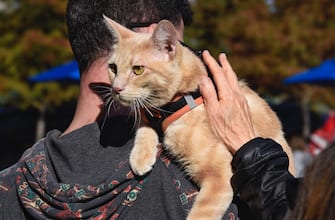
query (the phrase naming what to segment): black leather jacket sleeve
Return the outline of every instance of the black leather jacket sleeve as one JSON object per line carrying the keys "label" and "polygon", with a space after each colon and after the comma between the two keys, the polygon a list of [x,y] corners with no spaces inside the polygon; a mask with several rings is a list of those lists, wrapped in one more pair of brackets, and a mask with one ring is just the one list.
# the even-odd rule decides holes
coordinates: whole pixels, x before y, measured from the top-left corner
{"label": "black leather jacket sleeve", "polygon": [[293,207],[298,185],[298,180],[293,177],[288,171],[288,159],[287,155],[279,144],[270,139],[256,138],[243,145],[236,153],[232,161],[233,176],[231,180],[234,192],[238,199],[244,203],[248,208],[249,215],[249,219],[267,220],[282,219],[291,207]]}

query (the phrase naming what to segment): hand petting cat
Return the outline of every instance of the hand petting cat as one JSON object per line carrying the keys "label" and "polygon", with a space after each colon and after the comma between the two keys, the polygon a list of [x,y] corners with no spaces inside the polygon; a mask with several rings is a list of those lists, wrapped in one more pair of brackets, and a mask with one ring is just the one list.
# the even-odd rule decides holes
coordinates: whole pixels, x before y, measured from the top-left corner
{"label": "hand petting cat", "polygon": [[217,137],[222,140],[233,154],[244,144],[257,136],[253,127],[253,126],[247,101],[240,88],[237,77],[224,54],[220,54],[218,64],[208,51],[203,51],[203,57],[204,61],[207,65],[213,76],[217,91],[216,91],[213,83],[209,77],[202,77],[200,84],[200,90],[203,97],[210,124]]}

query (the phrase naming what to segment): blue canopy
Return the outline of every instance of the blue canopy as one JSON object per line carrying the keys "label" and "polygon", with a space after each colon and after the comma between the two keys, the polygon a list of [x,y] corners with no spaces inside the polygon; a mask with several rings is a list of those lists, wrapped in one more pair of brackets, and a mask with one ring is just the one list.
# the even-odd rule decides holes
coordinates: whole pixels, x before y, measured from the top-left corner
{"label": "blue canopy", "polygon": [[80,77],[78,65],[76,61],[72,61],[55,67],[37,74],[29,78],[30,81],[35,82],[41,82],[60,81],[64,81],[68,80],[73,81],[78,81]]}
{"label": "blue canopy", "polygon": [[335,86],[335,57],[334,59],[330,59],[323,62],[318,66],[299,73],[292,76],[288,77],[284,80],[284,84],[306,83],[311,84],[326,85],[331,86]]}

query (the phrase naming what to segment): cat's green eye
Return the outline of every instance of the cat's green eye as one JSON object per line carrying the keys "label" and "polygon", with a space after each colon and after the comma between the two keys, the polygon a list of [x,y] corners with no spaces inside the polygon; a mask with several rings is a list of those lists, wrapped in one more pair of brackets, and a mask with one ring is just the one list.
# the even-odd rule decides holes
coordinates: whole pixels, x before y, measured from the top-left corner
{"label": "cat's green eye", "polygon": [[109,67],[110,71],[114,73],[115,74],[117,74],[117,67],[115,63],[111,63],[113,64],[109,64]]}
{"label": "cat's green eye", "polygon": [[132,68],[133,72],[135,75],[139,75],[143,74],[144,70],[145,70],[144,66],[142,66],[136,65],[138,66],[133,66]]}

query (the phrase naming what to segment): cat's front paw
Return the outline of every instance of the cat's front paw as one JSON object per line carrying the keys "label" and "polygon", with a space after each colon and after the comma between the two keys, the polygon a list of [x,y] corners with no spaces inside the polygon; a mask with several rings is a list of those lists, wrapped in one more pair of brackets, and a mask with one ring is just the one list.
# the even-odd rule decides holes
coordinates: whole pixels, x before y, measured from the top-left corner
{"label": "cat's front paw", "polygon": [[154,165],[156,161],[157,151],[157,147],[155,146],[153,147],[145,146],[140,147],[137,145],[135,145],[130,155],[130,164],[131,168],[136,175],[142,176],[152,170],[153,166]]}
{"label": "cat's front paw", "polygon": [[142,176],[146,174],[147,173],[152,170],[153,166],[154,165],[156,160],[156,155],[154,159],[149,159],[144,160],[139,157],[142,157],[137,155],[132,157],[130,157],[130,165],[133,172],[137,175]]}
{"label": "cat's front paw", "polygon": [[134,146],[130,154],[130,158],[129,162],[132,169],[135,174],[138,175],[142,176],[152,170],[154,163],[155,165],[157,155],[158,147],[157,149],[158,142],[158,138],[155,132],[150,128],[140,128],[137,132],[135,140]]}

